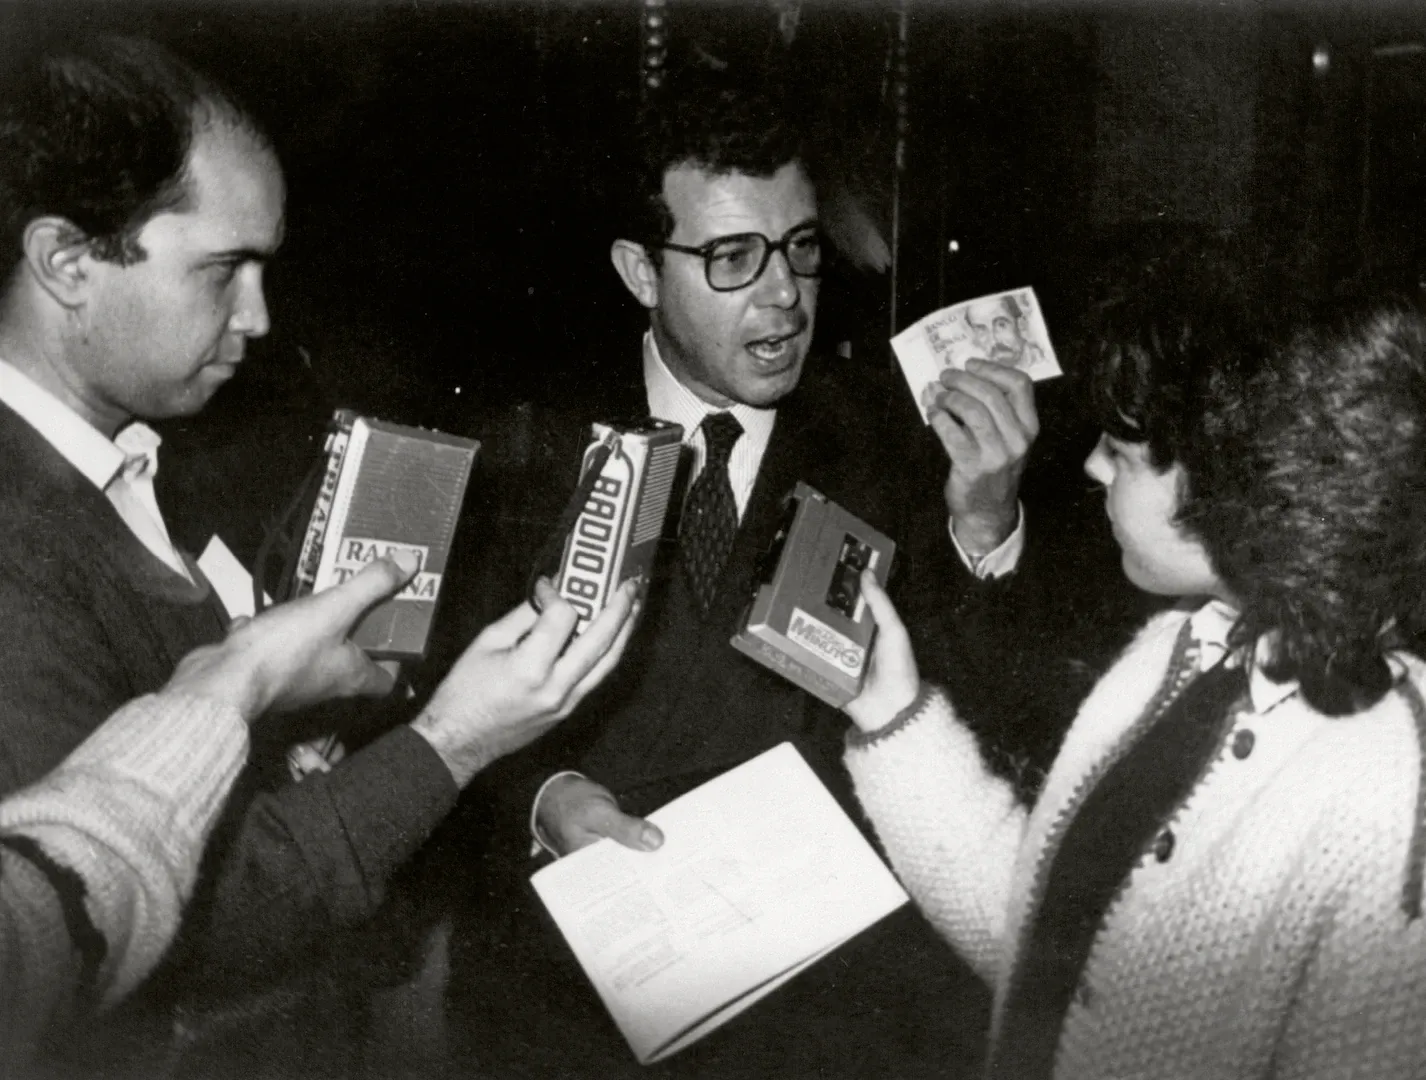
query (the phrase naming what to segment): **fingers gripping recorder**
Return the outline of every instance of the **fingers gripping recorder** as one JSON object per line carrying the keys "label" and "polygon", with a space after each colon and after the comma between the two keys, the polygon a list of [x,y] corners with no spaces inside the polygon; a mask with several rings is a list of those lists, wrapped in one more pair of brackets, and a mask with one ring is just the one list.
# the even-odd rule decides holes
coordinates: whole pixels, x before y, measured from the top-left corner
{"label": "fingers gripping recorder", "polygon": [[876,625],[860,589],[860,571],[870,568],[882,585],[887,582],[895,551],[894,542],[800,481],[786,499],[784,521],[766,554],[755,593],[741,628],[731,641],[734,647],[830,704],[839,708],[860,693]]}
{"label": "fingers gripping recorder", "polygon": [[661,538],[681,451],[682,427],[652,418],[632,423],[592,425],[593,440],[584,454],[580,483],[555,535],[563,541],[563,552],[555,582],[558,593],[578,611],[577,633],[582,633],[624,580],[649,572]]}

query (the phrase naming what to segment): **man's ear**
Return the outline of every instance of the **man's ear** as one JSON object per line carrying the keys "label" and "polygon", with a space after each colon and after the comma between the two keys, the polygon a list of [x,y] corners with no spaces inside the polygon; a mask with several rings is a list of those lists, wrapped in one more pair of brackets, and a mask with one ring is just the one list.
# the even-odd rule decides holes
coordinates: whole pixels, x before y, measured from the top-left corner
{"label": "man's ear", "polygon": [[614,241],[611,247],[611,260],[624,285],[640,304],[649,309],[657,307],[659,299],[659,274],[643,244],[621,239]]}
{"label": "man's ear", "polygon": [[64,218],[49,216],[35,219],[28,224],[22,238],[24,259],[28,272],[51,297],[66,308],[75,308],[83,302],[89,285],[88,265],[90,252],[89,240],[83,231]]}

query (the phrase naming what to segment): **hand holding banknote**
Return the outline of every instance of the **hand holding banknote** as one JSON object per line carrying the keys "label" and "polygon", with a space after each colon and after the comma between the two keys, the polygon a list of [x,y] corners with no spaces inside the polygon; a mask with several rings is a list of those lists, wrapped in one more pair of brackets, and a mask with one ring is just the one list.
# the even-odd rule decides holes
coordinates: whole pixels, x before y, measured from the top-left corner
{"label": "hand holding banknote", "polygon": [[964,370],[947,368],[923,390],[922,403],[951,464],[943,491],[957,540],[969,555],[982,555],[996,549],[1014,530],[1018,519],[1018,493],[1020,480],[1039,429],[1032,380],[1024,373],[992,361],[971,358]]}

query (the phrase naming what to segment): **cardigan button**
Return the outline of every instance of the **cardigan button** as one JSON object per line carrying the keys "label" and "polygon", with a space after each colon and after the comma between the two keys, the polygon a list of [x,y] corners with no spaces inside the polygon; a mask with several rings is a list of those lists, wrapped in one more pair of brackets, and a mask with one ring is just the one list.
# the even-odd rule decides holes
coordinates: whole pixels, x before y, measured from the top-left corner
{"label": "cardigan button", "polygon": [[1093,1007],[1095,995],[1093,988],[1086,982],[1082,981],[1077,987],[1074,994],[1074,1000],[1081,1008],[1088,1009]]}
{"label": "cardigan button", "polygon": [[1166,828],[1155,840],[1153,851],[1156,859],[1159,863],[1167,862],[1171,856],[1175,845],[1175,836],[1171,829]]}
{"label": "cardigan button", "polygon": [[1237,760],[1245,760],[1251,753],[1255,744],[1255,735],[1250,729],[1242,729],[1235,734],[1232,743],[1232,753]]}

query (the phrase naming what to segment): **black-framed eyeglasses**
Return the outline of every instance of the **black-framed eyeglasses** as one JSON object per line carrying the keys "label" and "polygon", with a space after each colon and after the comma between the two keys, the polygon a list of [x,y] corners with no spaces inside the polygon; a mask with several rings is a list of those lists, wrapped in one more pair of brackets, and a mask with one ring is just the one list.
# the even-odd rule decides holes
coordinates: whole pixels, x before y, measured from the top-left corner
{"label": "black-framed eyeglasses", "polygon": [[754,232],[717,237],[700,246],[695,247],[664,242],[657,246],[664,249],[701,257],[704,261],[705,275],[708,285],[715,291],[736,291],[755,283],[765,271],[774,253],[783,252],[792,273],[800,277],[816,277],[821,273],[823,258],[823,241],[821,231],[815,223],[795,226],[775,242],[762,234]]}

